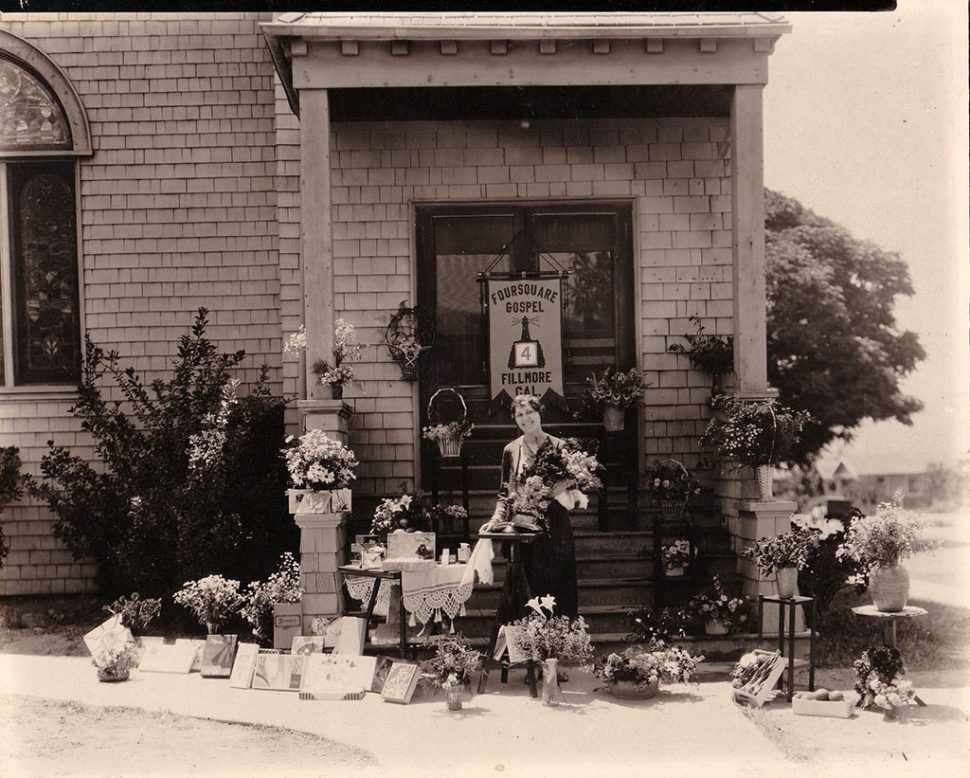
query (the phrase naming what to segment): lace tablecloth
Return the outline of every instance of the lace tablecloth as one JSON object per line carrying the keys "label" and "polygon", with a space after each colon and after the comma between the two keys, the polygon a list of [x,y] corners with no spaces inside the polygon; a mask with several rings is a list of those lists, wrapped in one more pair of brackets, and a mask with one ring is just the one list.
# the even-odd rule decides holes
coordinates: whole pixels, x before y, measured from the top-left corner
{"label": "lace tablecloth", "polygon": [[422,570],[402,572],[402,593],[404,606],[411,616],[410,623],[414,627],[419,620],[425,626],[432,618],[437,622],[441,622],[444,614],[451,621],[458,615],[465,616],[464,604],[471,596],[473,588],[471,581],[463,582],[467,566],[463,564],[437,565]]}
{"label": "lace tablecloth", "polygon": [[[357,577],[346,575],[344,582],[348,592],[352,598],[361,602],[366,606],[370,599],[376,579],[372,577]],[[391,591],[392,587],[397,585],[395,581],[385,580],[379,589],[373,615],[384,617],[388,616]]]}

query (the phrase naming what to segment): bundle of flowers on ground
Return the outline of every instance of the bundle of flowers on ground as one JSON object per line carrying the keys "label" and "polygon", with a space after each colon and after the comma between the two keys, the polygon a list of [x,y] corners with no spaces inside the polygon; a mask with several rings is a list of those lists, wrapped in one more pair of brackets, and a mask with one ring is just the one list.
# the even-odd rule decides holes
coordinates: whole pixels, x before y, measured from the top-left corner
{"label": "bundle of flowers on ground", "polygon": [[686,502],[690,496],[700,495],[700,486],[695,477],[684,465],[674,459],[654,462],[645,472],[645,481],[647,494],[659,502],[663,501],[674,502]]}
{"label": "bundle of flowers on ground", "polygon": [[238,612],[244,601],[239,591],[240,581],[226,579],[219,575],[211,575],[196,581],[186,582],[181,590],[173,595],[174,602],[187,608],[195,615],[200,624],[206,626],[209,633],[216,633],[222,625]]}
{"label": "bundle of flowers on ground", "polygon": [[121,596],[109,605],[103,606],[103,610],[113,615],[119,615],[122,624],[134,634],[139,634],[144,632],[150,622],[161,612],[161,600],[149,598],[142,599],[136,591],[128,598]]}
{"label": "bundle of flowers on ground", "polygon": [[854,663],[857,679],[853,688],[861,696],[856,706],[866,710],[877,708],[892,712],[900,707],[917,704],[915,691],[911,683],[899,677],[904,671],[902,659],[898,649],[890,646],[880,646],[866,649]]}
{"label": "bundle of flowers on ground", "polygon": [[585,407],[594,407],[613,406],[621,408],[632,407],[641,401],[649,384],[644,380],[644,373],[634,368],[626,372],[616,371],[608,366],[600,376],[592,375],[586,378],[586,387],[582,397]]}
{"label": "bundle of flowers on ground", "polygon": [[756,563],[762,575],[769,576],[782,568],[790,568],[803,569],[808,563],[812,551],[819,543],[817,533],[795,528],[771,537],[764,537],[756,541],[754,546],[747,547],[742,553],[743,557]]}
{"label": "bundle of flowers on ground", "polygon": [[593,671],[596,676],[611,686],[620,682],[629,682],[641,689],[653,683],[678,683],[687,684],[693,682],[697,664],[704,657],[694,657],[682,648],[669,646],[661,640],[653,640],[649,644],[631,646],[619,654],[611,653],[595,665]]}
{"label": "bundle of flowers on ground", "polygon": [[442,638],[437,644],[435,654],[421,665],[424,676],[434,687],[443,689],[453,686],[464,686],[470,683],[471,675],[481,667],[483,656],[481,652],[472,648],[461,633]]}
{"label": "bundle of flowers on ground", "polygon": [[714,576],[709,588],[696,595],[690,600],[688,609],[703,622],[712,621],[722,623],[729,633],[743,632],[750,625],[751,621],[752,607],[750,599],[745,596],[732,597],[728,594],[718,576]]}
{"label": "bundle of flowers on ground", "polygon": [[581,616],[571,620],[568,616],[554,616],[555,598],[549,595],[539,598],[532,598],[527,604],[532,612],[513,623],[512,641],[519,652],[533,661],[540,662],[552,658],[564,661],[574,661],[585,667],[592,662],[593,652],[586,622]]}
{"label": "bundle of flowers on ground", "polygon": [[597,474],[603,468],[595,456],[586,452],[578,440],[574,438],[564,439],[561,446],[545,446],[539,451],[531,465],[523,470],[524,482],[514,495],[511,512],[513,516],[533,517],[536,529],[545,530],[545,518],[548,507],[554,499],[569,511],[578,506],[585,509],[588,505],[588,495],[602,488],[602,482]]}
{"label": "bundle of flowers on ground", "polygon": [[847,558],[857,562],[864,574],[869,575],[875,567],[893,565],[919,552],[936,550],[940,543],[923,537],[926,527],[917,516],[903,508],[901,495],[897,492],[892,502],[879,504],[875,515],[859,517],[851,520],[843,542],[836,553],[840,559]]}
{"label": "bundle of flowers on ground", "polygon": [[663,565],[666,570],[682,569],[688,565],[691,559],[690,541],[683,539],[679,539],[668,545],[662,546],[662,555]]}
{"label": "bundle of flowers on ground", "polygon": [[265,641],[272,637],[274,603],[293,603],[300,602],[304,593],[300,583],[300,566],[291,552],[285,552],[281,557],[278,569],[264,582],[256,581],[250,582],[243,597],[243,603],[240,609],[240,614],[251,625],[254,638],[260,642]]}
{"label": "bundle of flowers on ground", "polygon": [[355,470],[359,464],[353,451],[320,430],[309,430],[297,440],[292,435],[286,439],[287,447],[282,450],[292,482],[294,487],[322,491],[346,487],[350,481],[355,479]]}
{"label": "bundle of flowers on ground", "polygon": [[372,521],[370,533],[384,539],[387,534],[400,530],[405,531],[422,531],[428,529],[431,515],[431,509],[426,498],[419,494],[405,493],[399,498],[384,498],[376,509]]}
{"label": "bundle of flowers on ground", "polygon": [[98,669],[99,677],[110,680],[127,678],[132,668],[137,667],[139,660],[139,654],[131,642],[120,646],[101,648],[92,655],[92,664]]}
{"label": "bundle of flowers on ground", "polygon": [[742,466],[775,465],[787,461],[793,450],[803,426],[812,419],[806,411],[796,411],[782,405],[772,398],[758,401],[744,400],[720,393],[712,399],[713,416],[700,441],[702,445],[713,447],[721,457]]}

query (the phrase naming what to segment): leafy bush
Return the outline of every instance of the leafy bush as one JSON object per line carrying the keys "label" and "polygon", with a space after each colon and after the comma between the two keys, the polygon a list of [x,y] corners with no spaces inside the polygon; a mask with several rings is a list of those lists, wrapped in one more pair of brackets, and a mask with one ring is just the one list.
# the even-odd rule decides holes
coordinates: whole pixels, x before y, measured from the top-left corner
{"label": "leafy bush", "polygon": [[[19,449],[13,446],[0,448],[0,517],[7,504],[19,498],[22,492],[23,481],[20,472],[21,461],[19,457]],[[3,533],[3,523],[0,519],[0,569],[9,549],[9,545]]]}
{"label": "leafy bush", "polygon": [[[155,379],[147,388],[131,367],[122,368],[116,352],[107,353],[87,339],[78,403],[70,411],[93,437],[100,468],[52,442],[41,463],[42,481],[28,480],[28,493],[47,502],[55,517],[54,532],[78,558],[90,558],[98,562],[100,586],[110,595],[137,590],[150,597],[172,593],[184,583],[214,573],[248,580],[271,570],[280,553],[296,543],[296,529],[286,507],[287,472],[282,457],[284,399],[272,396],[266,386],[266,367],[248,396],[236,398],[237,383],[229,374],[244,358],[244,351],[222,355],[206,336],[207,310],[200,307],[190,334],[180,336],[171,379]],[[107,400],[100,388],[105,378],[112,378],[124,400]]]}

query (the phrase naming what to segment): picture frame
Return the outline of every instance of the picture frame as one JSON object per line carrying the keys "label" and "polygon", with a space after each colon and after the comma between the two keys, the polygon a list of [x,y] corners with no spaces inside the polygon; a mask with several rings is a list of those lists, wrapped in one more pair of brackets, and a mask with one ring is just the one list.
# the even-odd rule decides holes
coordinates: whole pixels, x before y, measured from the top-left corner
{"label": "picture frame", "polygon": [[391,665],[381,691],[381,698],[386,701],[401,704],[406,704],[410,703],[416,687],[419,675],[419,665],[410,662],[394,661]]}
{"label": "picture frame", "polygon": [[144,650],[138,668],[141,672],[151,672],[189,674],[199,652],[197,647],[187,642],[167,644],[160,640],[145,644]]}
{"label": "picture frame", "polygon": [[252,643],[239,643],[229,680],[230,688],[247,689],[251,687],[255,669],[256,659],[259,653],[259,645]]}
{"label": "picture frame", "polygon": [[200,671],[203,678],[230,678],[235,656],[238,639],[237,635],[216,635],[207,635],[202,654],[202,659]]}

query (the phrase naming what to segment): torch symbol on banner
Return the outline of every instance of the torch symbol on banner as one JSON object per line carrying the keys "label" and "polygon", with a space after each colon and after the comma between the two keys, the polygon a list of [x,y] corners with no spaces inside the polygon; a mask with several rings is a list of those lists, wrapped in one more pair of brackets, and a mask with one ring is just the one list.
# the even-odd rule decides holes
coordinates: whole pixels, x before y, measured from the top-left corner
{"label": "torch symbol on banner", "polygon": [[533,340],[529,330],[530,320],[526,315],[519,319],[514,319],[512,326],[522,325],[520,339],[512,344],[508,364],[509,369],[526,368],[543,368],[546,363],[541,344],[538,340]]}

